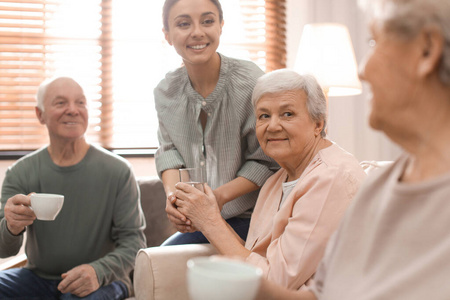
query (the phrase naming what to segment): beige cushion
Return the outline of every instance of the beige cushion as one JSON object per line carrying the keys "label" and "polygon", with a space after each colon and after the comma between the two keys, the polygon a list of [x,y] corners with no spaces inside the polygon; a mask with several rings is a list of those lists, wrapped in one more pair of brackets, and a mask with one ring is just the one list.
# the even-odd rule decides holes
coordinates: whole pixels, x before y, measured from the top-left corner
{"label": "beige cushion", "polygon": [[393,163],[393,161],[362,161],[360,164],[361,168],[362,167],[366,174],[368,174],[375,170],[389,165]]}
{"label": "beige cushion", "polygon": [[158,246],[176,231],[176,229],[168,219],[165,211],[166,197],[162,181],[157,177],[141,177],[137,179],[140,188],[141,196],[141,204],[144,214],[146,222],[146,228],[144,231],[147,241],[147,247]]}
{"label": "beige cushion", "polygon": [[217,253],[214,247],[209,244],[193,244],[191,245],[181,245],[141,249],[137,254],[134,275],[134,284],[135,296],[137,300],[188,300],[186,280],[187,261],[191,258],[199,256],[209,256]]}

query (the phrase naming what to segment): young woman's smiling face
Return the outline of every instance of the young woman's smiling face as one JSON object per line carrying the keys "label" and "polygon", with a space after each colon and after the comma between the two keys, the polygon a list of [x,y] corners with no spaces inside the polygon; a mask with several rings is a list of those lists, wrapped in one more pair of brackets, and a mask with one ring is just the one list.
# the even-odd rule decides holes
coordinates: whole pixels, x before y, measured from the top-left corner
{"label": "young woman's smiling face", "polygon": [[202,64],[208,62],[214,55],[219,45],[223,24],[220,20],[218,8],[209,0],[179,0],[170,10],[168,20],[169,30],[164,32],[166,40],[174,47],[178,54],[182,57],[185,64]]}

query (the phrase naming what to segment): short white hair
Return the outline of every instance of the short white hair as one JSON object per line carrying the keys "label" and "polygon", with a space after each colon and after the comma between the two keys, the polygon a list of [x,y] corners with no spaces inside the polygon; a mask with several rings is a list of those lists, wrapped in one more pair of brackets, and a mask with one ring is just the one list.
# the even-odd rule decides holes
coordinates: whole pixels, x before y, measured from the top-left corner
{"label": "short white hair", "polygon": [[[57,80],[62,79],[66,79],[71,80],[77,83],[78,85],[78,82],[73,78],[69,76],[57,76],[45,80],[40,84],[37,90],[36,95],[37,106],[40,111],[44,113],[44,103],[47,90],[50,85]],[[81,86],[79,88],[83,89]]]}
{"label": "short white hair", "polygon": [[442,58],[438,66],[441,82],[450,86],[450,0],[358,0],[360,7],[368,13],[377,26],[401,39],[407,40],[415,37],[425,26],[436,26],[441,31],[444,41]]}
{"label": "short white hair", "polygon": [[322,138],[326,136],[327,118],[327,100],[321,87],[313,75],[301,75],[292,70],[286,69],[280,69],[268,73],[262,76],[258,79],[253,91],[252,98],[253,107],[256,108],[257,103],[265,94],[280,93],[289,91],[300,90],[304,91],[307,97],[307,109],[310,117],[314,122],[323,121],[324,124],[321,133]]}

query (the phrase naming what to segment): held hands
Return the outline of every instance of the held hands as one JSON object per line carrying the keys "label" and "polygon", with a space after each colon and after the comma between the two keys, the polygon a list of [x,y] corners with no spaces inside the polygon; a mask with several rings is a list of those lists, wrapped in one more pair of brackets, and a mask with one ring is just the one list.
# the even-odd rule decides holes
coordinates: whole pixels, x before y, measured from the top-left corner
{"label": "held hands", "polygon": [[178,231],[182,233],[192,232],[196,231],[192,226],[191,221],[188,219],[181,213],[177,210],[177,207],[175,203],[177,199],[176,198],[174,193],[170,193],[167,198],[166,201],[166,209],[165,209],[169,220],[170,220],[172,224],[174,224]]}
{"label": "held hands", "polygon": [[4,211],[8,229],[12,234],[17,235],[21,233],[25,228],[27,226],[32,224],[36,218],[34,213],[30,206],[31,204],[30,195],[27,196],[22,194],[18,194],[8,199],[5,205]]}
{"label": "held hands", "polygon": [[83,264],[72,269],[67,272],[62,274],[61,276],[63,280],[59,284],[57,288],[62,294],[69,293],[79,297],[84,297],[90,294],[95,291],[100,287],[96,273],[93,267],[87,264]]}
{"label": "held hands", "polygon": [[215,222],[221,219],[220,211],[218,205],[216,198],[211,188],[206,183],[204,186],[205,193],[202,192],[188,184],[180,182],[176,184],[176,190],[174,194],[176,198],[175,204],[178,211],[189,219],[195,225],[198,230],[203,231],[204,228],[209,225],[215,224]]}

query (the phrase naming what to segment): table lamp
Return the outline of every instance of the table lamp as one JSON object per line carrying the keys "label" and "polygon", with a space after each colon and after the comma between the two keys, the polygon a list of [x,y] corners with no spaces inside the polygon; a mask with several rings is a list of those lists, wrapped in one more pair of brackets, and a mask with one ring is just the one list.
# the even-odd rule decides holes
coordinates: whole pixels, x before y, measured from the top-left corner
{"label": "table lamp", "polygon": [[304,25],[296,60],[294,70],[301,74],[310,74],[314,75],[323,89],[326,97],[331,96],[341,96],[356,95],[361,93],[362,89],[358,76],[357,65],[351,39],[347,27],[341,24],[335,23],[316,23]]}

